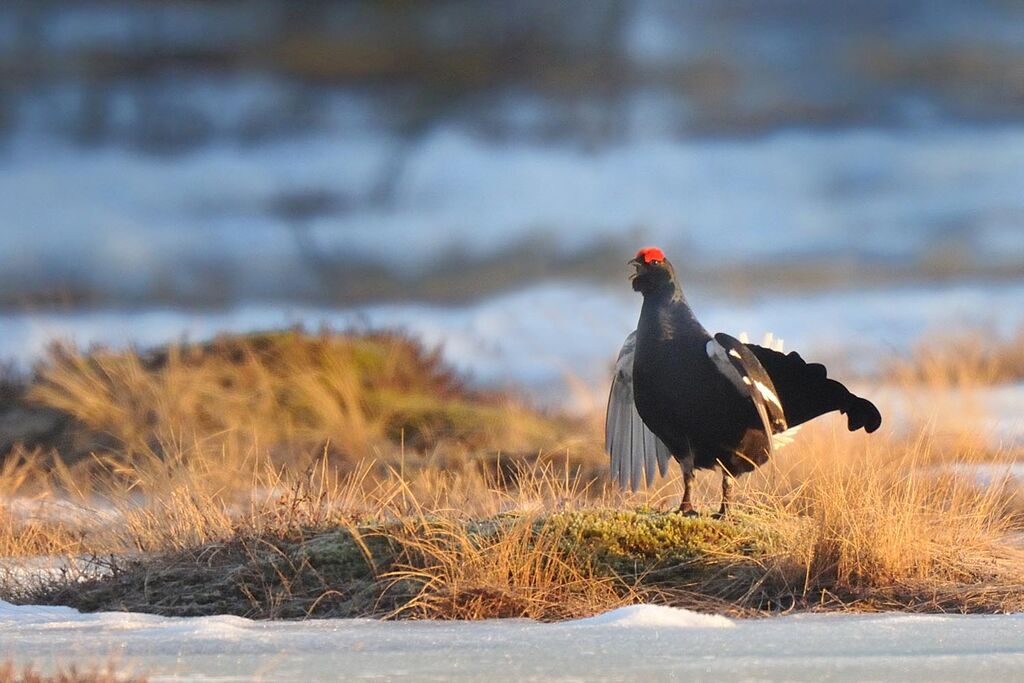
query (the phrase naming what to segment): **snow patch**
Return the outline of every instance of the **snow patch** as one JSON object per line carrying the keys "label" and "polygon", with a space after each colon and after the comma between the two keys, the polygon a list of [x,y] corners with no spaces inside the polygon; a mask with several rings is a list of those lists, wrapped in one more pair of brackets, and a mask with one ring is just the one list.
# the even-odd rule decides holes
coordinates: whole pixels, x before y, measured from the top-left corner
{"label": "snow patch", "polygon": [[568,623],[584,626],[608,626],[638,628],[734,628],[735,624],[732,620],[720,615],[712,615],[700,613],[689,610],[657,605],[634,605],[617,609],[592,617],[578,620]]}
{"label": "snow patch", "polygon": [[69,619],[81,614],[76,610],[69,607],[28,605],[21,606],[0,600],[0,626],[23,625],[52,622],[59,620]]}

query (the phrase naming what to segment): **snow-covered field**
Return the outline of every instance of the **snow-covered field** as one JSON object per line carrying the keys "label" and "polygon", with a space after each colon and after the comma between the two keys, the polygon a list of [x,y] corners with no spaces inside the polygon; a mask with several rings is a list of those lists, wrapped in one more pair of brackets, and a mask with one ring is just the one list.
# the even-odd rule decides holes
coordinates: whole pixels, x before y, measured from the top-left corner
{"label": "snow-covered field", "polygon": [[549,625],[521,620],[478,622],[381,622],[366,620],[332,620],[297,622],[256,622],[234,617],[172,618],[116,613],[84,614],[62,607],[16,607],[0,601],[0,656],[37,664],[118,662],[127,670],[149,674],[152,681],[312,681],[316,680],[417,681],[866,681],[979,681],[1016,680],[1024,668],[1024,616],[806,615],[739,621],[664,607],[646,606],[625,608],[592,619]]}
{"label": "snow-covered field", "polygon": [[[699,259],[704,264],[834,259],[882,260],[896,267],[934,257],[986,268],[1018,263],[1024,254],[1022,180],[1024,173],[1024,129],[941,126],[919,131],[872,129],[784,132],[753,139],[683,140],[646,136],[587,152],[571,145],[509,144],[481,139],[458,129],[439,128],[402,153],[401,171],[393,169],[398,140],[362,128],[248,147],[221,143],[174,157],[153,157],[113,146],[84,151],[25,133],[0,154],[0,213],[6,217],[0,236],[0,284],[27,291],[59,281],[131,300],[170,290],[193,291],[197,274],[214,270],[227,279],[217,285],[247,299],[288,295],[311,286],[294,230],[300,224],[316,247],[344,264],[372,263],[384,271],[413,273],[455,256],[473,262],[543,234],[565,255],[595,244],[652,240]],[[279,213],[281,199],[309,195],[333,198],[329,205],[302,219]],[[368,199],[383,177],[394,176],[394,198],[384,206]]]}

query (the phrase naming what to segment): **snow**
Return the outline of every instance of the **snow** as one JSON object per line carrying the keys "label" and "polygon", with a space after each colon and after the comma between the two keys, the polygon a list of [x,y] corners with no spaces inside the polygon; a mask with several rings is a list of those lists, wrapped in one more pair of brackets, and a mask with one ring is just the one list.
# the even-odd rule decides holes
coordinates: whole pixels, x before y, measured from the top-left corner
{"label": "snow", "polygon": [[735,622],[723,616],[703,614],[688,610],[655,605],[635,605],[621,608],[596,616],[578,620],[568,623],[584,626],[605,627],[610,626],[628,628],[731,628],[735,626]]}
{"label": "snow", "polygon": [[[236,279],[229,286],[250,298],[295,290],[295,276],[305,267],[295,241],[294,221],[269,210],[282,195],[315,192],[335,197],[347,208],[303,222],[320,250],[342,254],[346,262],[380,261],[381,244],[394,245],[381,267],[405,271],[424,269],[455,253],[471,260],[495,255],[536,235],[546,235],[564,253],[607,242],[655,241],[701,259],[704,264],[784,258],[887,259],[895,265],[951,252],[967,263],[1012,264],[1024,256],[1018,217],[1024,212],[1024,127],[932,128],[922,131],[859,129],[821,132],[789,131],[752,139],[637,139],[588,151],[569,145],[510,144],[481,138],[455,128],[437,128],[408,149],[396,180],[394,202],[384,207],[367,199],[391,167],[401,143],[390,135],[342,130],[249,146],[218,142],[179,156],[161,157],[106,145],[87,151],[27,135],[18,136],[0,158],[0,212],[7,218],[0,234],[0,264],[8,286],[26,287],[44,274],[123,296],[164,287],[213,263]],[[245,99],[255,86],[240,84],[233,96]],[[61,201],[53,202],[53,187],[61,187]]]}
{"label": "snow", "polygon": [[1014,680],[1024,664],[1024,615],[968,616],[884,614],[876,615],[803,615],[754,620],[732,620],[662,607],[642,606],[619,610],[595,619],[547,625],[523,620],[475,622],[380,622],[365,620],[331,620],[296,622],[257,622],[235,617],[169,618],[136,614],[84,614],[62,607],[17,607],[0,602],[0,656],[47,666],[57,663],[104,663],[112,658],[125,669],[148,674],[152,681],[208,680],[306,681],[310,680],[523,681],[742,680],[775,681],[929,680],[933,681]]}
{"label": "snow", "polygon": [[999,450],[1012,450],[1024,447],[1024,383],[1017,382],[988,386],[976,386],[945,389],[937,393],[933,388],[882,384],[871,389],[871,398],[880,406],[889,426],[912,427],[927,425],[934,438],[955,440],[965,436],[975,435],[985,438],[992,448]]}
{"label": "snow", "polygon": [[0,495],[0,507],[8,514],[19,519],[33,519],[39,521],[73,523],[80,522],[86,519],[113,519],[118,512],[109,506],[97,501],[87,505],[60,497],[45,496],[41,497],[29,497]]}
{"label": "snow", "polygon": [[[1024,446],[1024,382],[985,389],[982,393],[981,403],[984,408],[984,428],[1006,446]],[[1024,469],[1012,475],[1024,481]]]}
{"label": "snow", "polygon": [[970,477],[974,479],[978,486],[989,487],[998,484],[1004,484],[1011,487],[1015,487],[1024,494],[1024,462],[993,462],[991,463],[962,463],[934,468],[939,472],[951,472],[957,475]]}
{"label": "snow", "polygon": [[64,585],[70,581],[84,581],[104,578],[111,574],[111,566],[102,559],[94,556],[73,558],[45,555],[41,556],[4,558],[0,564],[0,582],[5,590],[18,592],[35,590],[40,587],[56,584]]}

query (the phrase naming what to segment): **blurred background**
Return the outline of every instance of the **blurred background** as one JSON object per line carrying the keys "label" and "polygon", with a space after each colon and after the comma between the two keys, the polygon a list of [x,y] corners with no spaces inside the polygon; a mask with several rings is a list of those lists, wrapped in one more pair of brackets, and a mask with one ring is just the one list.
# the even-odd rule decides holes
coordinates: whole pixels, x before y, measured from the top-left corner
{"label": "blurred background", "polygon": [[640,307],[627,284],[626,260],[647,243],[664,247],[683,278],[692,304],[710,329],[757,335],[770,329],[805,352],[867,373],[933,335],[969,328],[1004,337],[1017,333],[1024,314],[1024,1],[990,0],[825,3],[814,0],[579,0],[455,1],[6,0],[0,13],[0,357],[27,368],[53,339],[126,346],[293,325],[405,329],[433,345],[482,385],[518,386],[542,401],[565,405],[569,384],[599,384]]}

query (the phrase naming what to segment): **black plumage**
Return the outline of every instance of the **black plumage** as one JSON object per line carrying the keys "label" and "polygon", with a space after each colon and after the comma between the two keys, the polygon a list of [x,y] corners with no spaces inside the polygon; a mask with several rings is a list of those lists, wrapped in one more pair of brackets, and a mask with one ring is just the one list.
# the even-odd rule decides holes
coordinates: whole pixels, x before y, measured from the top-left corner
{"label": "black plumage", "polygon": [[805,362],[796,352],[785,354],[763,346],[744,344],[726,334],[711,335],[695,318],[682,292],[671,264],[659,249],[642,249],[631,263],[637,268],[632,287],[645,297],[637,329],[627,342],[619,359],[609,404],[607,442],[612,458],[613,474],[619,482],[636,488],[645,474],[649,482],[657,464],[664,470],[665,451],[681,463],[684,476],[684,495],[680,511],[693,513],[690,494],[694,469],[721,468],[723,475],[723,499],[719,514],[727,513],[732,479],[766,462],[774,450],[774,436],[833,410],[846,415],[850,431],[862,428],[873,433],[881,424],[881,414],[871,402],[855,395],[842,384],[828,377],[824,365]]}

